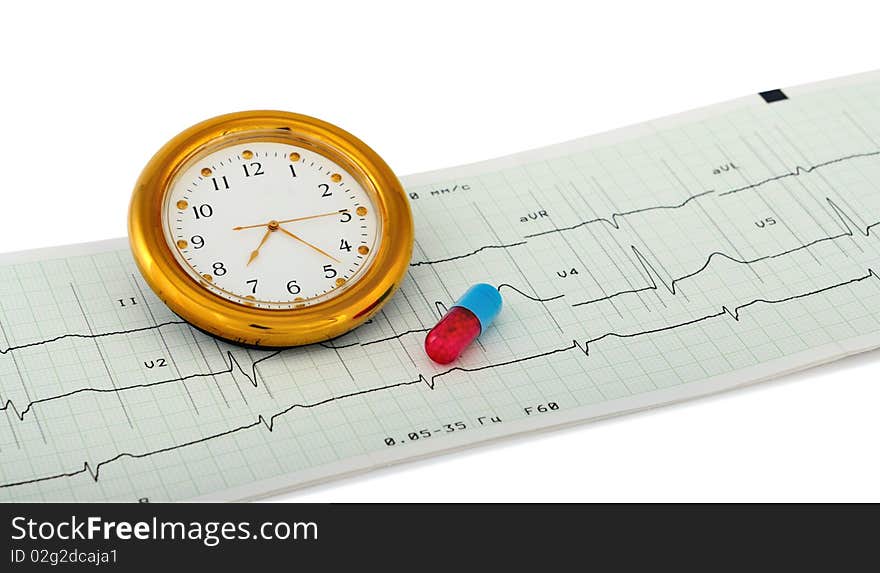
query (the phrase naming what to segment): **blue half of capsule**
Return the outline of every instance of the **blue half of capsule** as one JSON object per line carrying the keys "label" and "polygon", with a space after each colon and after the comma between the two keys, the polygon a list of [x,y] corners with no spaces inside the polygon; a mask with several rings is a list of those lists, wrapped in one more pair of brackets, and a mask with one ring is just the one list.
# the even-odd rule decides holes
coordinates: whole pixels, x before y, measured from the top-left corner
{"label": "blue half of capsule", "polygon": [[497,288],[491,285],[484,283],[477,283],[469,288],[459,299],[454,306],[463,307],[469,310],[476,316],[480,323],[481,327],[481,332],[490,326],[499,313],[502,307],[502,299]]}

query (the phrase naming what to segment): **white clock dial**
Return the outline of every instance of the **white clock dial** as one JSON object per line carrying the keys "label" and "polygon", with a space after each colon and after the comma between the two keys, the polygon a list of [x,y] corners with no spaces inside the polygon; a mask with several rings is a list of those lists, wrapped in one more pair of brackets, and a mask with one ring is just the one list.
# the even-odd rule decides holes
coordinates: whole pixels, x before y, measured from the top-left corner
{"label": "white clock dial", "polygon": [[166,194],[163,215],[164,236],[178,261],[191,277],[216,294],[233,302],[265,308],[284,309],[313,304],[333,297],[355,282],[372,261],[381,237],[381,220],[369,195],[359,183],[339,165],[318,153],[286,143],[254,141],[222,148],[195,160],[177,176]]}

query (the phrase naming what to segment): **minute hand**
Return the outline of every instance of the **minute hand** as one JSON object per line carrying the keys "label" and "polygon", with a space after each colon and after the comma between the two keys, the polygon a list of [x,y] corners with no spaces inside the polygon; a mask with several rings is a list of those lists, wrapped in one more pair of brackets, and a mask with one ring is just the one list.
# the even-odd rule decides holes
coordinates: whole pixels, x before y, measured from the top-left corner
{"label": "minute hand", "polygon": [[340,261],[318,247],[304,240],[298,236],[290,232],[286,229],[279,226],[278,229],[280,231],[301,243],[309,247],[319,253],[325,256],[338,263],[341,262]]}
{"label": "minute hand", "polygon": [[[341,209],[341,210],[325,213],[276,221],[280,224],[285,223],[295,222],[330,216],[349,211],[349,209]],[[233,230],[240,230],[267,226],[268,223],[262,223],[260,224],[234,227]]]}

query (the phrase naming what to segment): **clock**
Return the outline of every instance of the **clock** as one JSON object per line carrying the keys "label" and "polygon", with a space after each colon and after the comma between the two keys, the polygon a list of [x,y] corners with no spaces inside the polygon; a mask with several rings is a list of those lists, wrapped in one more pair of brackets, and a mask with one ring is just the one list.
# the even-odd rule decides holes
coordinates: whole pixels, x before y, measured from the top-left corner
{"label": "clock", "polygon": [[362,141],[336,126],[308,116],[278,111],[247,111],[215,117],[187,129],[161,148],[143,170],[134,190],[129,211],[129,237],[135,261],[147,284],[167,306],[194,326],[210,334],[235,343],[259,347],[288,347],[327,340],[348,332],[376,314],[398,288],[408,268],[413,246],[413,221],[404,188],[386,163]]}

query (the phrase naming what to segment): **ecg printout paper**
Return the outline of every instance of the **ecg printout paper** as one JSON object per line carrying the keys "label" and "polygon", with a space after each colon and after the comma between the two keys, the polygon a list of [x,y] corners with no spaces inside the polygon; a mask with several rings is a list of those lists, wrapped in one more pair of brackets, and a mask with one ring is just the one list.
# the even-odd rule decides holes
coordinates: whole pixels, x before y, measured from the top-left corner
{"label": "ecg printout paper", "polygon": [[[512,434],[600,418],[729,389],[880,346],[880,72],[742,99],[607,134],[486,162],[405,178],[417,228],[411,270],[399,293],[369,324],[326,344],[280,351],[249,350],[224,344],[188,327],[150,292],[134,267],[125,239],[7,255],[0,259],[0,500],[161,500],[250,498]],[[506,306],[493,326],[455,364],[443,367],[430,363],[422,348],[425,333],[468,286],[483,280],[499,287]]]}

